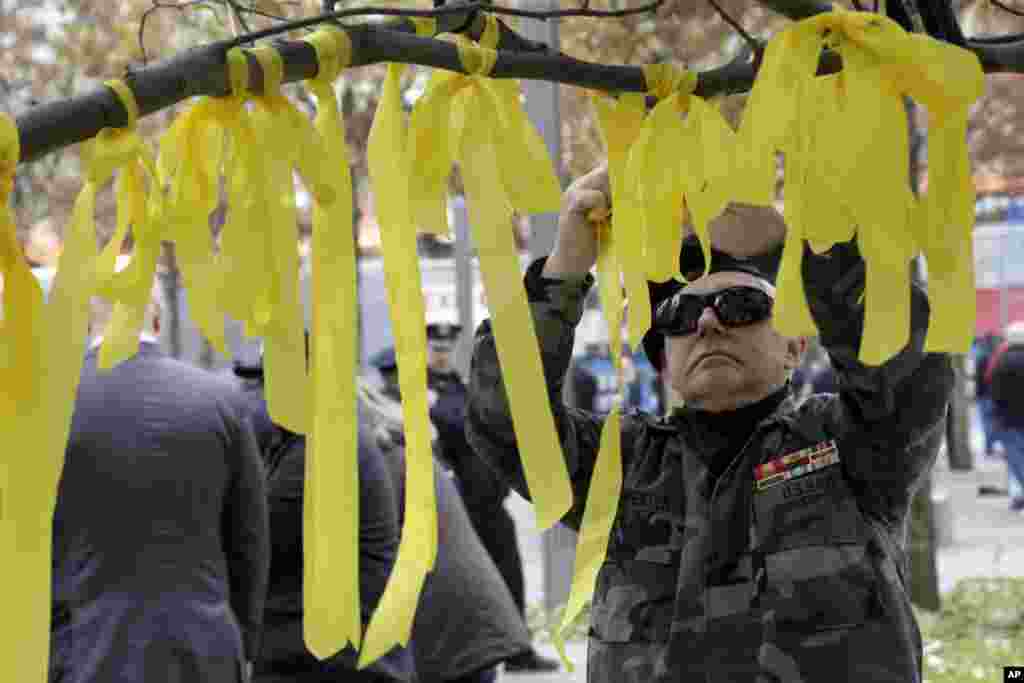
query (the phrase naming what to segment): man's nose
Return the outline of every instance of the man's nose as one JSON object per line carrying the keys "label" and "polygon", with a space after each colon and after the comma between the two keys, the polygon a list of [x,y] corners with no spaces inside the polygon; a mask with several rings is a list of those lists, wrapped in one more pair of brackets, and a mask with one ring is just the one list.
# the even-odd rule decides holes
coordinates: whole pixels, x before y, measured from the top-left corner
{"label": "man's nose", "polygon": [[699,336],[703,336],[711,332],[720,333],[724,331],[724,327],[711,306],[706,306],[703,310],[698,320],[697,332]]}

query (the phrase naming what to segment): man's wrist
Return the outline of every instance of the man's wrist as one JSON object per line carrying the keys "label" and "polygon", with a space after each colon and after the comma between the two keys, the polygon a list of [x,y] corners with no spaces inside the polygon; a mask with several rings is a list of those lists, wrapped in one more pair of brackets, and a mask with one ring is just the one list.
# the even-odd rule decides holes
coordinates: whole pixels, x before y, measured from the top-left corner
{"label": "man's wrist", "polygon": [[546,256],[531,263],[524,277],[524,283],[528,300],[532,303],[543,303],[558,311],[565,320],[575,326],[581,317],[586,296],[594,282],[593,276],[587,273],[562,277],[550,277],[545,274]]}

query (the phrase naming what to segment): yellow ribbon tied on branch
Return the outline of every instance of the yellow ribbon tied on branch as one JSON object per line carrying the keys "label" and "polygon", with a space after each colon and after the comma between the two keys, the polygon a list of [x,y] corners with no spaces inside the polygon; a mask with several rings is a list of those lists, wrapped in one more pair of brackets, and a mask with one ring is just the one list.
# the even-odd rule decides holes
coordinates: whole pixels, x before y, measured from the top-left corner
{"label": "yellow ribbon tied on branch", "polygon": [[[19,621],[19,636],[4,653],[2,679],[42,683],[46,680],[50,630],[52,518],[86,346],[91,299],[96,287],[98,249],[94,217],[96,196],[117,170],[137,159],[137,138],[128,130],[104,129],[83,147],[85,184],[76,199],[48,302],[41,306],[41,291],[27,282],[19,253],[10,253],[10,243],[5,250],[5,288],[12,287],[10,311],[5,310],[4,329],[22,345],[32,333],[37,343],[37,351],[16,360],[28,364],[36,390],[11,387],[8,391],[27,400],[2,418],[14,443],[30,444],[34,458],[5,459],[1,553],[11,561],[11,580],[5,583],[4,602]],[[12,145],[12,125],[0,125],[0,157],[6,160],[0,178],[9,178],[9,160],[17,160],[17,144]],[[5,211],[3,228],[8,233],[12,226]],[[4,179],[0,183],[6,191],[10,182]],[[10,377],[24,383],[29,378]]]}
{"label": "yellow ribbon tied on branch", "polygon": [[[46,663],[48,659],[49,617],[48,595],[50,571],[48,556],[50,536],[31,539],[31,533],[43,533],[37,511],[23,507],[26,501],[12,501],[11,481],[23,489],[37,482],[24,475],[27,468],[48,470],[48,462],[23,457],[25,447],[38,454],[31,413],[38,408],[39,379],[42,368],[40,342],[42,333],[43,293],[23,256],[9,202],[20,153],[19,135],[15,123],[8,115],[0,113],[0,268],[3,279],[3,294],[0,324],[0,376],[4,389],[0,394],[0,428],[11,445],[0,458],[0,553],[8,562],[8,577],[0,591],[22,627],[22,618],[29,620],[29,631],[20,631],[22,637],[4,637],[0,650],[0,666],[6,680],[22,680],[41,683],[46,680]],[[22,583],[23,576],[30,580],[38,573],[47,584],[39,595],[25,595]],[[25,524],[28,528],[20,532],[18,526]],[[39,498],[41,491],[30,491]]]}
{"label": "yellow ribbon tied on branch", "polygon": [[518,83],[487,78],[497,61],[498,25],[490,16],[478,46],[462,36],[453,36],[466,75],[435,71],[426,90],[411,112],[409,128],[410,170],[409,192],[415,216],[424,216],[440,225],[451,165],[457,160],[465,189],[472,233],[479,253],[486,294],[524,472],[541,529],[556,523],[572,506],[572,494],[544,382],[543,371],[532,320],[523,289],[513,283],[521,282],[521,269],[512,231],[513,210],[523,213],[558,211],[561,200],[560,186],[547,150],[522,108]]}
{"label": "yellow ribbon tied on branch", "polygon": [[[779,279],[779,297],[774,324],[786,335],[816,334],[804,295],[800,270],[804,239],[819,251],[856,236],[866,264],[865,327],[859,358],[871,366],[882,363],[904,347],[909,339],[909,261],[922,250],[928,263],[932,310],[927,349],[962,353],[970,344],[974,319],[973,269],[970,232],[973,219],[973,194],[965,146],[967,110],[983,91],[983,73],[975,54],[922,35],[908,34],[893,21],[875,14],[837,10],[801,21],[778,33],[770,42],[740,130],[751,165],[767,165],[777,151],[784,153],[787,238]],[[929,115],[929,191],[920,201],[913,197],[907,161],[909,146],[904,96],[924,105]],[[815,77],[820,52],[828,46],[842,57],[843,68],[836,76]]]}
{"label": "yellow ribbon tied on branch", "polygon": [[400,89],[402,65],[389,63],[381,97],[368,141],[369,174],[374,191],[383,247],[387,294],[397,357],[403,421],[406,439],[406,480],[403,530],[395,565],[368,629],[359,661],[360,669],[382,656],[397,645],[406,645],[410,637],[417,603],[426,575],[434,565],[437,551],[437,524],[431,429],[427,394],[426,335],[425,307],[420,287],[421,277],[416,247],[416,234],[408,195],[409,177],[405,127]]}
{"label": "yellow ribbon tied on branch", "polygon": [[334,191],[328,179],[326,158],[321,152],[319,136],[309,121],[280,91],[283,74],[283,61],[274,47],[263,46],[247,52],[258,60],[263,72],[263,95],[252,98],[251,120],[257,136],[265,150],[264,176],[258,190],[264,195],[265,225],[260,231],[265,235],[273,258],[269,275],[271,288],[270,304],[272,308],[269,323],[262,329],[268,410],[274,421],[296,432],[307,433],[309,424],[309,386],[305,358],[304,319],[299,290],[299,259],[297,253],[298,236],[294,178],[296,171],[316,201],[322,205],[334,201]]}
{"label": "yellow ribbon tied on branch", "polygon": [[[114,235],[98,257],[96,268],[97,293],[115,304],[113,313],[105,331],[98,358],[99,368],[107,369],[136,354],[147,305],[150,301],[159,253],[163,213],[163,191],[158,186],[158,175],[153,155],[136,131],[138,107],[132,90],[122,81],[110,81],[105,84],[115,92],[128,114],[130,124],[120,133],[135,152],[135,157],[125,164],[116,182],[117,223]],[[130,263],[121,272],[116,272],[116,263],[130,229],[135,241],[134,254]]]}
{"label": "yellow ribbon tied on branch", "polygon": [[641,219],[635,198],[631,192],[626,169],[631,148],[639,135],[646,113],[645,102],[643,94],[621,94],[616,101],[602,95],[594,95],[592,101],[606,149],[612,206],[611,231],[608,237],[623,278],[629,304],[628,322],[629,342],[633,348],[638,348],[651,324],[651,315],[648,290],[644,276],[644,245]]}
{"label": "yellow ribbon tied on branch", "polygon": [[358,650],[362,640],[359,575],[359,504],[357,382],[344,380],[358,376],[358,310],[355,237],[353,231],[352,185],[344,126],[333,84],[350,61],[351,47],[347,32],[337,27],[326,27],[306,38],[316,51],[319,66],[316,78],[307,83],[317,102],[315,126],[335,173],[327,177],[332,181],[333,200],[326,204],[317,199],[313,208],[311,369],[312,389],[312,427],[307,440],[304,518],[304,629],[307,648],[322,659],[339,651],[348,641]]}
{"label": "yellow ribbon tied on branch", "polygon": [[[564,636],[584,607],[592,598],[598,573],[605,560],[608,542],[618,510],[622,484],[621,419],[625,382],[622,366],[622,325],[625,302],[622,294],[621,275],[622,267],[617,257],[616,242],[619,237],[607,220],[598,220],[597,232],[599,245],[597,265],[602,306],[607,323],[610,352],[617,379],[617,395],[615,404],[603,423],[598,457],[589,488],[574,561],[574,575],[569,598],[560,623],[555,634],[554,643],[562,660],[571,672],[575,666],[566,656]],[[643,307],[650,309],[645,298]]]}
{"label": "yellow ribbon tied on branch", "polygon": [[696,74],[665,64],[643,66],[649,92],[661,100],[647,116],[630,151],[626,174],[631,180],[634,200],[641,210],[647,279],[662,282],[679,275],[678,256],[683,236],[683,225],[688,213],[705,254],[705,263],[710,263],[708,223],[725,209],[735,190],[735,183],[730,174],[735,135],[717,108],[692,94],[697,84]]}

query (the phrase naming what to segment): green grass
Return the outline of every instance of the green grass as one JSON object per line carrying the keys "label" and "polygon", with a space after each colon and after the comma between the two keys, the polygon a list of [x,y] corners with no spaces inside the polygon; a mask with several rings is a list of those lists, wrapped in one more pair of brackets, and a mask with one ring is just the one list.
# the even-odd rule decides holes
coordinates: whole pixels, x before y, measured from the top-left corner
{"label": "green grass", "polygon": [[1003,666],[1024,664],[1024,578],[962,579],[951,593],[944,596],[941,611],[934,613],[918,612],[924,642],[925,683],[959,683],[963,681],[1003,681]]}
{"label": "green grass", "polygon": [[[925,683],[964,683],[974,681],[1003,681],[1003,666],[1024,664],[1024,578],[978,578],[961,580],[953,590],[943,597],[943,607],[937,612],[917,611],[924,642]],[[562,617],[562,609],[547,614],[542,607],[535,606],[528,609],[528,624],[537,639],[549,642]],[[566,636],[567,641],[586,639],[589,621],[589,609],[584,609],[571,625]]]}

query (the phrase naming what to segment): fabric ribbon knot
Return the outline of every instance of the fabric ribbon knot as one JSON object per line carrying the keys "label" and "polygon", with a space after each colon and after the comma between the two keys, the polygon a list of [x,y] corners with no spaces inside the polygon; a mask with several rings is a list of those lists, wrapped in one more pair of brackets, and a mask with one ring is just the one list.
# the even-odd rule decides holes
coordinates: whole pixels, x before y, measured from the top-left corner
{"label": "fabric ribbon knot", "polygon": [[358,375],[358,315],[356,247],[352,226],[352,187],[344,125],[332,84],[351,61],[351,41],[343,28],[327,26],[304,39],[314,47],[319,65],[317,76],[306,84],[317,100],[315,128],[323,148],[322,156],[330,160],[334,173],[323,178],[332,185],[314,201],[311,264],[311,329],[309,354],[311,383],[311,428],[307,438],[303,543],[304,561],[304,637],[309,651],[322,660],[341,650],[348,643],[358,650],[362,641],[359,575],[359,510],[352,502],[359,499],[357,383],[337,380]]}
{"label": "fabric ribbon knot", "polygon": [[511,211],[558,211],[561,190],[543,142],[527,120],[520,103],[518,83],[486,79],[497,61],[498,25],[490,16],[479,46],[453,36],[466,74],[435,71],[424,94],[413,108],[406,132],[398,86],[402,67],[391,64],[369,142],[370,175],[376,194],[388,200],[377,204],[384,248],[389,304],[393,318],[408,449],[409,486],[406,491],[406,520],[396,566],[368,630],[360,665],[389,650],[395,644],[409,641],[416,597],[436,554],[437,529],[428,434],[430,426],[426,401],[425,324],[424,304],[418,288],[408,287],[409,278],[421,278],[415,247],[415,228],[441,233],[448,232],[446,205],[447,183],[454,161],[460,162],[475,243],[478,247],[488,300],[529,486],[541,528],[550,526],[570,509],[572,497],[564,465],[552,471],[552,463],[563,463],[543,382],[540,359],[523,290],[510,284],[522,280],[511,228]]}
{"label": "fabric ribbon knot", "polygon": [[[817,333],[806,303],[800,272],[804,239],[818,252],[855,236],[866,264],[865,323],[859,360],[872,366],[882,363],[904,348],[909,338],[909,261],[916,253],[923,253],[928,263],[930,297],[933,303],[926,348],[933,351],[966,352],[973,333],[975,306],[971,231],[974,201],[965,141],[968,108],[983,93],[983,72],[974,53],[926,36],[906,33],[897,23],[875,14],[837,10],[801,21],[778,33],[769,43],[741,127],[748,161],[765,184],[774,184],[774,154],[785,154],[787,242],[780,271],[775,324],[781,333],[794,336]],[[907,161],[909,144],[903,96],[909,96],[926,108],[929,118],[929,187],[926,196],[914,198]],[[828,77],[815,77],[820,51],[827,45],[838,51],[843,61],[843,71]]]}
{"label": "fabric ribbon knot", "polygon": [[521,281],[521,271],[511,228],[512,213],[557,212],[561,202],[561,189],[547,149],[522,108],[518,83],[512,80],[490,79],[478,74],[490,73],[495,65],[499,28],[495,17],[489,16],[478,47],[463,37],[455,38],[467,75],[435,71],[426,91],[411,111],[409,127],[410,177],[409,193],[415,216],[425,216],[446,232],[445,200],[451,167],[458,160],[465,185],[471,228],[480,256],[482,272],[514,422],[517,426],[519,449],[541,529],[556,523],[571,507],[572,497],[567,474],[561,466],[552,471],[552,463],[562,463],[561,452],[543,382],[543,375],[532,322],[522,289],[509,284]]}
{"label": "fabric ribbon knot", "polygon": [[736,135],[716,108],[693,94],[698,80],[695,74],[678,70],[670,65],[645,65],[644,72],[650,93],[663,97],[645,119],[630,151],[626,172],[630,185],[626,191],[631,195],[641,218],[644,259],[647,279],[662,282],[679,276],[678,254],[683,236],[683,225],[688,213],[705,252],[705,263],[710,263],[708,223],[724,210],[735,190],[735,179],[730,177]]}

